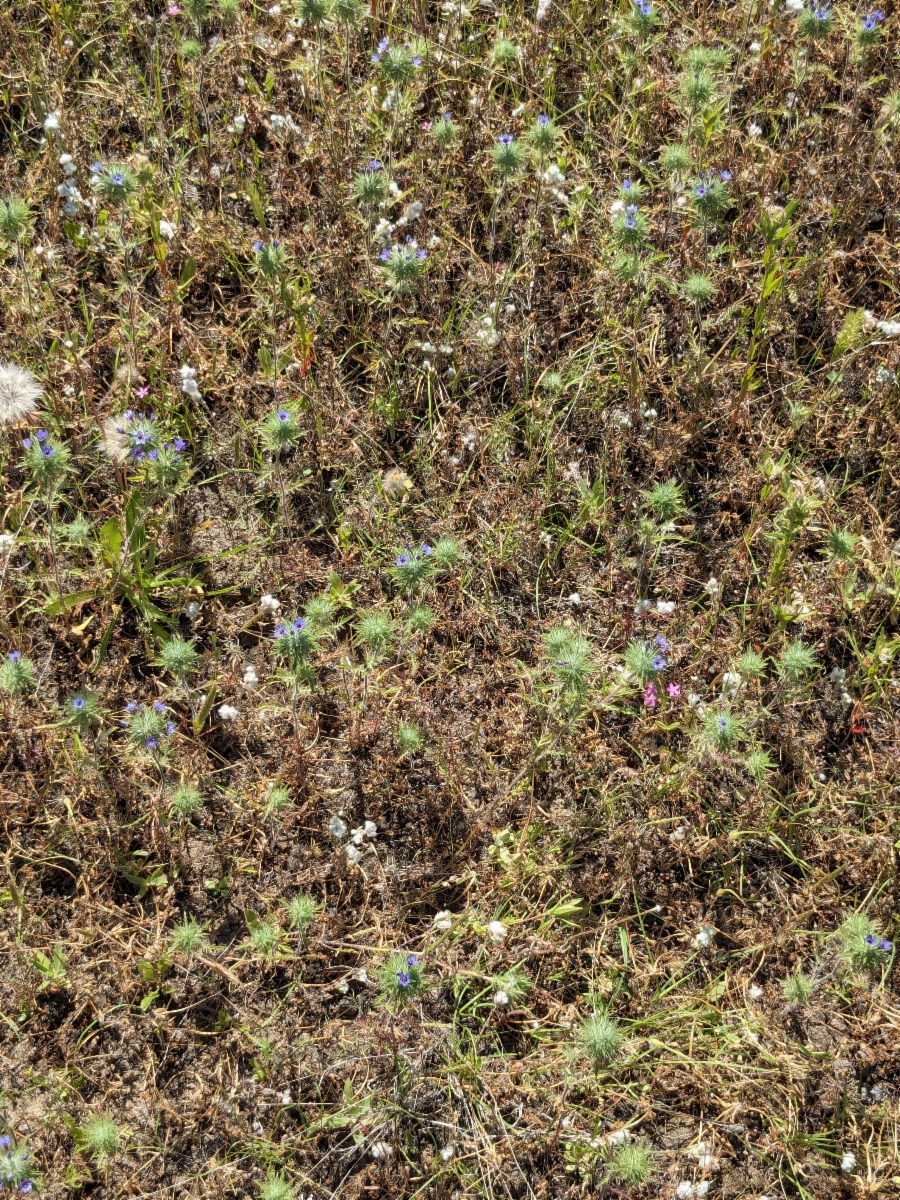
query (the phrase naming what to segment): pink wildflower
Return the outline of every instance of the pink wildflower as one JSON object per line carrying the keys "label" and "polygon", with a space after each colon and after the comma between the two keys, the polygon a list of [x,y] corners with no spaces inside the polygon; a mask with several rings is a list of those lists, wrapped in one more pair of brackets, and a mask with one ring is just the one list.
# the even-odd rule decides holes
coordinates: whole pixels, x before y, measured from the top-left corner
{"label": "pink wildflower", "polygon": [[649,683],[645,690],[643,700],[646,707],[652,708],[656,706],[658,702],[658,697],[653,683]]}
{"label": "pink wildflower", "polygon": [[425,132],[430,132],[433,126],[431,121],[425,121],[420,124],[420,129]]}
{"label": "pink wildflower", "polygon": [[143,398],[147,396],[149,392],[149,386],[145,386],[137,389],[135,394],[139,398]]}
{"label": "pink wildflower", "polygon": [[667,686],[667,693],[671,698],[676,699],[681,695],[681,685],[677,683],[671,682]]}
{"label": "pink wildflower", "polygon": [[178,6],[177,4],[171,4],[167,9],[167,15],[171,16],[175,16],[180,14],[182,10]]}

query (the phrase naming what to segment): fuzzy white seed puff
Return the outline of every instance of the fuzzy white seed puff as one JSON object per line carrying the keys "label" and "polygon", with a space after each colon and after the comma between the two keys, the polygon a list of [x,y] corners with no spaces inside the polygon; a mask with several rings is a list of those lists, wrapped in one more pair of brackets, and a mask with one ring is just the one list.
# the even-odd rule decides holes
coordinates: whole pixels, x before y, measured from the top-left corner
{"label": "fuzzy white seed puff", "polygon": [[18,423],[33,413],[43,393],[42,387],[34,375],[28,370],[14,363],[0,363],[0,426]]}

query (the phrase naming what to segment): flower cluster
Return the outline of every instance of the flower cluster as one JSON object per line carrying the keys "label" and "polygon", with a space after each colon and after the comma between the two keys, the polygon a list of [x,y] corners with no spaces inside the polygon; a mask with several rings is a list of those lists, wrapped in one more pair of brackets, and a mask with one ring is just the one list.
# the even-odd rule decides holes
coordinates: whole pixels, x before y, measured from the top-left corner
{"label": "flower cluster", "polygon": [[17,650],[12,650],[7,654],[7,658],[0,665],[0,691],[13,695],[33,685],[35,681],[33,664]]}
{"label": "flower cluster", "polygon": [[876,949],[886,954],[891,954],[893,950],[893,943],[887,939],[881,939],[877,936],[873,934],[869,934],[864,939],[866,946],[872,949]]}
{"label": "flower cluster", "polygon": [[63,182],[57,186],[56,190],[59,197],[65,201],[64,208],[65,215],[72,216],[77,214],[84,199],[75,182],[76,167],[72,155],[64,152],[60,154],[58,161],[65,178]]}
{"label": "flower cluster", "polygon": [[151,705],[139,705],[134,700],[127,703],[124,710],[130,715],[121,721],[122,726],[129,730],[129,736],[133,744],[155,752],[159,747],[161,741],[175,733],[176,725],[166,717],[167,707],[162,701],[157,700]]}
{"label": "flower cluster", "polygon": [[420,55],[412,52],[408,46],[392,46],[388,38],[384,38],[378,43],[376,51],[371,57],[370,62],[379,65],[384,76],[394,85],[401,85],[408,82],[412,77],[413,73],[422,66],[422,59]]}
{"label": "flower cluster", "polygon": [[278,656],[286,659],[292,668],[301,667],[307,663],[316,647],[317,638],[315,630],[303,616],[297,616],[290,622],[278,622],[273,629],[273,637],[275,641],[275,651]]}
{"label": "flower cluster", "polygon": [[393,290],[401,294],[405,294],[413,291],[422,275],[428,251],[418,245],[414,239],[408,235],[403,245],[395,245],[380,252],[379,257],[389,284]]}
{"label": "flower cluster", "polygon": [[16,1147],[8,1135],[2,1135],[0,1139],[0,1147],[4,1152],[0,1157],[0,1191],[6,1187],[17,1190],[25,1196],[33,1190],[34,1185],[33,1181],[29,1176],[29,1170],[27,1166],[29,1155],[27,1151]]}
{"label": "flower cluster", "polygon": [[53,445],[48,430],[40,429],[35,435],[24,438],[22,444],[26,452],[24,458],[25,464],[37,482],[43,486],[51,488],[67,470],[70,458],[70,451],[63,445]]}
{"label": "flower cluster", "polygon": [[90,168],[91,177],[91,185],[102,198],[113,204],[123,204],[137,189],[138,181],[134,171],[125,164],[113,164],[105,165],[96,161]]}

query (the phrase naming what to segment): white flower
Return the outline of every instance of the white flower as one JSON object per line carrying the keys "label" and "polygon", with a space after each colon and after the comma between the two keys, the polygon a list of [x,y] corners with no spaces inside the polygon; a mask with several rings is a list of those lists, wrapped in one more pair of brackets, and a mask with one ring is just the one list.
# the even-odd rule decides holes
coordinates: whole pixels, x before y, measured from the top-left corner
{"label": "white flower", "polygon": [[449,1144],[440,1150],[440,1156],[443,1162],[449,1162],[454,1156],[456,1148],[454,1144]]}
{"label": "white flower", "polygon": [[577,592],[573,592],[568,598],[570,604],[577,607],[581,605],[582,601],[580,594]]}
{"label": "white flower", "polygon": [[684,842],[686,835],[686,828],[680,826],[671,832],[669,836],[672,841],[677,843]]}
{"label": "white flower", "polygon": [[804,7],[804,0],[786,0],[785,7],[788,11],[798,12],[802,11]]}
{"label": "white flower", "polygon": [[875,328],[887,337],[891,338],[900,336],[900,321],[885,321],[881,320],[876,323]]}
{"label": "white flower", "polygon": [[754,139],[757,139],[761,137],[763,133],[762,127],[755,122],[751,122],[747,127],[747,131],[750,137]]}
{"label": "white flower", "polygon": [[328,832],[332,837],[341,838],[347,834],[347,825],[339,816],[335,815],[330,820],[328,826]]}
{"label": "white flower", "polygon": [[626,1144],[630,1139],[630,1132],[626,1129],[621,1129],[611,1132],[606,1139],[606,1143],[611,1146]]}
{"label": "white flower", "polygon": [[749,997],[753,1000],[759,1000],[763,995],[763,989],[757,985],[753,984],[748,990]]}
{"label": "white flower", "polygon": [[201,609],[200,603],[196,601],[191,601],[186,604],[184,611],[189,620],[196,621],[199,616]]}
{"label": "white flower", "polygon": [[709,1181],[704,1181],[696,1184],[694,1194],[697,1198],[697,1200],[702,1200],[708,1193],[710,1186]]}
{"label": "white flower", "polygon": [[437,913],[433,919],[433,925],[436,931],[449,931],[452,927],[453,917],[449,910],[442,910]]}
{"label": "white flower", "polygon": [[712,596],[716,596],[719,592],[719,584],[716,577],[712,576],[704,586],[706,591]]}
{"label": "white flower", "polygon": [[693,1183],[684,1179],[677,1186],[674,1193],[677,1200],[690,1200],[690,1198],[695,1196],[695,1188]]}
{"label": "white flower", "polygon": [[511,113],[511,117],[515,119],[520,116],[526,111],[526,107],[524,103],[521,103],[513,109]]}
{"label": "white flower", "polygon": [[229,132],[233,132],[238,134],[242,134],[246,125],[247,117],[243,114],[237,114],[234,118],[232,123],[227,127]]}
{"label": "white flower", "polygon": [[287,126],[287,121],[285,117],[281,115],[272,113],[269,118],[269,122],[271,130],[276,133],[281,131]]}
{"label": "white flower", "polygon": [[267,594],[261,597],[260,606],[266,613],[274,614],[280,607],[280,601],[271,594]]}
{"label": "white flower", "polygon": [[539,24],[546,19],[550,6],[550,0],[538,0],[535,16],[535,22]]}
{"label": "white flower", "polygon": [[389,193],[396,198],[402,194],[399,186],[394,180],[390,180],[388,187]]}
{"label": "white flower", "polygon": [[239,717],[239,713],[237,709],[227,704],[225,704],[219,707],[219,716],[221,720],[229,722],[235,720]]}
{"label": "white flower", "polygon": [[176,227],[168,221],[164,219],[159,221],[159,228],[160,236],[170,241],[174,236],[176,231]]}
{"label": "white flower", "polygon": [[391,1157],[392,1153],[392,1148],[387,1143],[379,1141],[372,1144],[370,1151],[371,1157],[376,1160],[385,1160]]}
{"label": "white flower", "polygon": [[855,1155],[852,1151],[848,1151],[844,1155],[841,1162],[841,1168],[843,1172],[850,1173],[855,1169],[857,1160]]}
{"label": "white flower", "polygon": [[557,187],[562,186],[565,182],[565,175],[556,164],[551,164],[544,173],[543,178],[544,182]]}
{"label": "white flower", "polygon": [[42,395],[42,387],[34,375],[28,370],[13,363],[0,363],[0,426],[21,421],[36,409],[38,401]]}
{"label": "white flower", "polygon": [[652,602],[648,599],[642,599],[637,601],[634,607],[634,615],[641,615],[650,611],[652,607]]}
{"label": "white flower", "polygon": [[675,610],[677,602],[671,601],[658,600],[656,605],[657,611],[660,615],[671,615]]}
{"label": "white flower", "polygon": [[487,931],[491,941],[496,945],[501,944],[505,939],[507,935],[507,930],[503,923],[497,920],[489,922],[487,927]]}
{"label": "white flower", "polygon": [[683,192],[676,197],[675,202],[676,207],[685,207],[687,204],[687,197]]}
{"label": "white flower", "polygon": [[252,664],[247,664],[244,670],[243,679],[244,686],[252,690],[259,682],[258,676]]}
{"label": "white flower", "polygon": [[610,216],[612,220],[614,220],[625,211],[625,205],[624,201],[620,199],[616,199],[610,206]]}
{"label": "white flower", "polygon": [[754,41],[750,43],[748,48],[751,53],[757,53],[761,50],[761,46],[759,42]]}
{"label": "white flower", "polygon": [[500,1006],[506,1006],[509,1002],[509,997],[506,991],[499,989],[494,993],[493,1000],[494,1004]]}
{"label": "white flower", "polygon": [[704,924],[692,940],[692,945],[699,948],[704,948],[709,946],[715,936],[715,931],[711,926]]}
{"label": "white flower", "polygon": [[348,843],[345,848],[345,853],[348,860],[356,865],[361,861],[362,855],[357,846],[352,843]]}
{"label": "white flower", "polygon": [[54,110],[45,117],[43,124],[43,128],[45,132],[54,132],[59,130],[60,126],[60,115],[58,110]]}
{"label": "white flower", "polygon": [[377,835],[377,826],[372,820],[365,820],[363,827],[363,831],[366,837],[370,838],[375,838]]}

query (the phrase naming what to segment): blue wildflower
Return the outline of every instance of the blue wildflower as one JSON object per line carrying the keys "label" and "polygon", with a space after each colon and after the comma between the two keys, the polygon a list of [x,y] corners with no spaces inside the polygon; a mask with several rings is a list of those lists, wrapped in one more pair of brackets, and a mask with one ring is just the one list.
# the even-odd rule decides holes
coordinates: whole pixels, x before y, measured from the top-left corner
{"label": "blue wildflower", "polygon": [[411,976],[406,972],[402,971],[398,971],[396,975],[398,983],[401,988],[407,988],[411,982]]}

